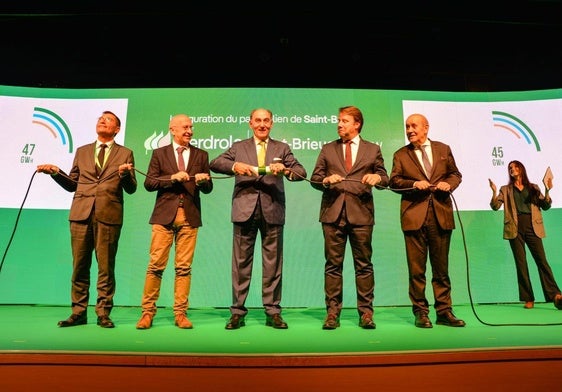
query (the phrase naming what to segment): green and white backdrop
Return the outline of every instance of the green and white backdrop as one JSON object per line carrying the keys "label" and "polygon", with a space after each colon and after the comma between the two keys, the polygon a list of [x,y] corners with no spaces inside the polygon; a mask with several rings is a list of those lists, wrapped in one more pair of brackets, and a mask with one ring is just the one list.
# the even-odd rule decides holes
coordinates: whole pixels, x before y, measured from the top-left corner
{"label": "green and white backdrop", "polygon": [[[366,118],[361,137],[381,145],[387,171],[391,172],[393,152],[405,144],[404,118],[415,111],[426,115],[430,123],[429,137],[450,144],[464,180],[454,194],[457,228],[453,234],[450,262],[454,304],[518,302],[515,269],[508,242],[502,239],[503,212],[490,210],[489,177],[499,186],[508,182],[507,163],[514,158],[525,163],[532,181],[540,185],[547,166],[554,172],[553,208],[543,214],[547,233],[545,248],[555,275],[562,285],[562,213],[557,178],[562,169],[562,155],[557,148],[562,141],[562,89],[489,93],[382,90],[281,88],[53,89],[0,86],[0,164],[4,180],[0,192],[0,249],[3,258],[0,273],[0,304],[69,305],[71,265],[68,212],[72,196],[44,174],[34,174],[37,164],[52,162],[68,172],[77,146],[95,141],[95,122],[103,110],[112,110],[123,120],[117,141],[134,150],[136,170],[146,173],[152,149],[170,143],[167,126],[170,116],[182,112],[192,116],[195,126],[194,144],[208,151],[211,159],[229,147],[233,141],[251,136],[247,118],[254,107],[267,107],[275,114],[271,137],[286,141],[310,175],[322,144],[337,138],[337,113],[340,106],[357,105]],[[284,254],[283,307],[323,307],[323,239],[318,217],[321,194],[306,181],[286,184],[287,206]],[[190,307],[229,307],[231,300],[231,232],[230,213],[233,178],[215,175],[213,193],[202,196],[203,224],[200,230],[194,263]],[[373,241],[377,306],[408,306],[405,252],[399,218],[399,195],[389,190],[374,190],[376,214]],[[148,222],[156,195],[143,189],[144,176],[137,171],[139,187],[134,195],[125,195],[125,220],[117,258],[116,306],[139,306],[144,282],[151,231]],[[258,241],[250,296],[247,303],[248,307],[261,307],[261,267]],[[344,307],[355,307],[355,290],[351,255],[347,252],[344,275]],[[170,306],[173,300],[173,256],[165,274],[159,306]],[[543,300],[534,262],[528,255],[537,301]],[[92,299],[95,295],[96,266],[92,267]]]}

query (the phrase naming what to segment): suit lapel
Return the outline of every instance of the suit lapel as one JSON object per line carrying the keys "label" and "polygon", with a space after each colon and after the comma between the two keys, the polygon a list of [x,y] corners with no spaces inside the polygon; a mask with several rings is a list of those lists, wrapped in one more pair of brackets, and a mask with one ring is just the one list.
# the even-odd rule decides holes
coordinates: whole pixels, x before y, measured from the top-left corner
{"label": "suit lapel", "polygon": [[174,152],[173,144],[169,144],[164,152],[164,156],[166,160],[167,164],[170,168],[171,169],[171,173],[176,173],[179,169],[177,165],[176,154],[175,150]]}
{"label": "suit lapel", "polygon": [[195,161],[197,151],[190,145],[188,146],[189,150],[188,149],[189,153],[188,161],[186,164],[186,172],[188,172],[189,173],[194,161]]}
{"label": "suit lapel", "polygon": [[336,150],[335,153],[338,158],[340,165],[344,172],[346,171],[345,164],[345,160],[343,152],[343,142],[340,138],[339,140],[334,146]]}
{"label": "suit lapel", "polygon": [[89,164],[87,167],[88,171],[97,175],[96,166],[96,142],[95,142],[91,145],[92,150],[90,150],[89,154],[90,154],[87,160]]}
{"label": "suit lapel", "polygon": [[[257,166],[257,148],[255,144],[253,136],[252,138],[246,139],[246,143],[244,144],[244,148],[246,155],[248,163],[254,166]],[[267,155],[267,150],[266,153]]]}
{"label": "suit lapel", "polygon": [[421,173],[425,176],[425,172],[417,156],[415,151],[415,147],[411,144],[410,144],[407,152],[414,165],[418,168]]}

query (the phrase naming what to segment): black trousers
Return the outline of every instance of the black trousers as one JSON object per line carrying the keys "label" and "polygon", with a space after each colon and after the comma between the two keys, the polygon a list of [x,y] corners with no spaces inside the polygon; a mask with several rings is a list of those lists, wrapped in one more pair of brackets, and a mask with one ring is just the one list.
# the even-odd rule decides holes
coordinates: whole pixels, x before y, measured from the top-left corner
{"label": "black trousers", "polygon": [[533,291],[529,274],[525,244],[527,246],[536,264],[545,301],[552,302],[555,295],[561,292],[555,280],[550,266],[546,258],[542,239],[535,234],[532,225],[531,214],[518,214],[518,234],[516,238],[509,240],[515,263],[517,275],[519,298],[520,301],[535,301],[535,296]]}

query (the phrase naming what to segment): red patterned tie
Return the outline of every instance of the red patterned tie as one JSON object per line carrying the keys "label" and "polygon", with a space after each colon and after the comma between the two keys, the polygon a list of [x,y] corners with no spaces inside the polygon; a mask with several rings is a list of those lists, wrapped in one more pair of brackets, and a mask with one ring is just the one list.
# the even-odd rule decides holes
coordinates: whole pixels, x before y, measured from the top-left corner
{"label": "red patterned tie", "polygon": [[351,145],[352,141],[350,140],[346,142],[345,141],[346,146],[345,153],[345,162],[346,170],[348,173],[351,169],[352,167],[352,158]]}

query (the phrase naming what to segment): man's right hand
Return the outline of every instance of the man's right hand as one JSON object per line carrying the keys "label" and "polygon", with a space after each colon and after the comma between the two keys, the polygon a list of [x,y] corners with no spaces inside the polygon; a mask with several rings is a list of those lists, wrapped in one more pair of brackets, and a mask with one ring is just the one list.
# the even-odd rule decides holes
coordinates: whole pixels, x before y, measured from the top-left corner
{"label": "man's right hand", "polygon": [[53,175],[54,175],[58,174],[60,169],[56,166],[51,164],[43,164],[37,166],[37,172]]}

